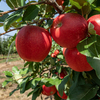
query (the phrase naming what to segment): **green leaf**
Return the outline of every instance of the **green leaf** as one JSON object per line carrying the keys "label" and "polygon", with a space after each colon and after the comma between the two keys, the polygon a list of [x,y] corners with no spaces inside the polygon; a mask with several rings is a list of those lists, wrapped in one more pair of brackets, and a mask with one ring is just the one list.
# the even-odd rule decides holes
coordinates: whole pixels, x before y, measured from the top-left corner
{"label": "green leaf", "polygon": [[72,77],[73,81],[72,84],[69,90],[69,95],[70,95],[77,85],[79,81],[78,82],[80,74],[81,73],[73,71],[72,75],[74,76]]}
{"label": "green leaf", "polygon": [[61,72],[61,66],[57,65],[56,68],[58,73],[60,74]]}
{"label": "green leaf", "polygon": [[[0,16],[0,22],[4,22],[5,20],[9,15],[8,14],[4,14],[1,18]],[[0,12],[4,12],[2,11],[0,10]]]}
{"label": "green leaf", "polygon": [[49,85],[45,83],[47,83],[48,83],[50,79],[46,78],[42,78],[40,82],[40,85],[44,85],[45,84],[46,86],[50,86],[50,83]]}
{"label": "green leaf", "polygon": [[29,77],[25,77],[27,78],[24,78],[20,85],[21,89],[20,88],[20,93],[24,93],[26,90],[26,85],[29,80]]}
{"label": "green leaf", "polygon": [[90,84],[86,84],[84,85],[80,85],[75,87],[69,96],[70,98],[70,100],[89,100],[95,96],[99,88],[96,84],[96,86],[91,86]]}
{"label": "green leaf", "polygon": [[87,3],[89,2],[85,3],[85,5],[83,5],[81,12],[82,10],[83,15],[88,14],[91,12],[91,7],[89,3]]}
{"label": "green leaf", "polygon": [[22,78],[21,73],[20,75],[18,71],[17,73],[14,73],[14,77],[17,83],[19,84],[24,80],[20,78]]}
{"label": "green leaf", "polygon": [[19,70],[15,65],[12,69],[12,70],[14,74],[14,78],[19,85],[21,83],[23,79],[21,79],[22,77],[22,75],[21,75]]}
{"label": "green leaf", "polygon": [[[41,94],[42,90],[42,88],[37,88],[37,89],[33,91],[32,100],[36,100],[37,97]],[[34,91],[35,91],[35,92],[34,93]]]}
{"label": "green leaf", "polygon": [[47,87],[55,85],[58,89],[58,87],[61,82],[61,80],[60,79],[56,77],[51,77],[53,78],[42,78],[40,84],[43,85],[45,84]]}
{"label": "green leaf", "polygon": [[100,97],[100,87],[97,93],[97,96]]}
{"label": "green leaf", "polygon": [[51,27],[51,26],[53,22],[53,20],[51,19],[49,21],[48,19],[46,26],[45,24],[44,28],[47,29],[50,27]]}
{"label": "green leaf", "polygon": [[82,76],[82,73],[73,71],[73,72],[72,76],[73,74],[72,80],[73,78],[73,82],[69,90],[69,96],[70,100],[89,100],[95,96],[99,88],[98,86],[93,84],[92,86],[90,83],[86,82],[85,78]]}
{"label": "green leaf", "polygon": [[53,77],[49,79],[48,78],[49,84],[54,85],[57,87],[58,86],[60,86],[58,85],[62,82],[61,81],[59,78]]}
{"label": "green leaf", "polygon": [[35,88],[41,80],[41,78],[36,78],[32,80],[32,88]]}
{"label": "green leaf", "polygon": [[54,100],[62,100],[57,94],[56,92],[54,95]]}
{"label": "green leaf", "polygon": [[94,5],[95,3],[96,7],[100,6],[100,0],[95,0]]}
{"label": "green leaf", "polygon": [[20,18],[23,10],[21,9],[19,10],[18,10],[14,12],[9,16],[5,19],[4,24],[4,30],[7,31],[12,23],[18,19],[19,18]]}
{"label": "green leaf", "polygon": [[24,6],[25,4],[25,0],[17,0],[17,1],[19,5],[20,6]]}
{"label": "green leaf", "polygon": [[69,0],[65,0],[63,5],[65,6],[69,4]]}
{"label": "green leaf", "polygon": [[11,78],[13,75],[13,73],[9,71],[4,71],[4,75],[5,73],[6,77]]}
{"label": "green leaf", "polygon": [[77,50],[78,48],[79,52],[85,55],[86,55],[88,63],[89,63],[94,70],[95,70],[98,77],[100,80],[100,73],[99,75],[100,71],[100,66],[99,68],[100,60],[100,36],[98,35],[92,35],[92,36],[82,41],[77,45]]}
{"label": "green leaf", "polygon": [[71,4],[72,5],[76,6],[79,10],[80,9],[83,7],[77,2],[78,1],[70,0]]}
{"label": "green leaf", "polygon": [[71,5],[75,6],[79,9],[83,8],[81,7],[87,5],[88,1],[87,3],[86,0],[70,0]]}
{"label": "green leaf", "polygon": [[91,66],[96,72],[98,78],[100,79],[100,58],[94,57],[87,57],[87,60]]}
{"label": "green leaf", "polygon": [[94,82],[100,86],[100,80],[97,76],[95,70],[94,70],[87,72],[91,75],[92,79],[93,81],[94,79]]}
{"label": "green leaf", "polygon": [[31,88],[32,86],[32,80],[29,80],[26,84],[25,90],[27,90]]}
{"label": "green leaf", "polygon": [[30,65],[30,62],[26,62],[24,65],[25,68],[29,63]]}
{"label": "green leaf", "polygon": [[90,22],[89,21],[88,28],[88,32],[93,35],[97,34],[96,33],[96,31],[94,29],[94,25]]}
{"label": "green leaf", "polygon": [[13,79],[11,78],[7,80],[6,80],[2,83],[2,87],[5,87],[8,83],[13,81]]}
{"label": "green leaf", "polygon": [[86,0],[91,4],[96,0]]}
{"label": "green leaf", "polygon": [[62,55],[57,55],[57,58],[62,59],[65,57]]}
{"label": "green leaf", "polygon": [[100,36],[98,35],[93,35],[81,41],[77,46],[78,51],[82,54],[87,56],[88,57],[96,57],[100,58]]}
{"label": "green leaf", "polygon": [[65,86],[68,81],[70,77],[69,76],[71,75],[66,75],[63,79],[58,87],[59,94],[62,96],[63,94],[63,92],[65,88]]}
{"label": "green leaf", "polygon": [[51,66],[55,66],[55,64],[56,58],[51,58],[50,61]]}
{"label": "green leaf", "polygon": [[30,62],[28,68],[29,71],[32,72],[33,72],[33,62]]}
{"label": "green leaf", "polygon": [[2,83],[2,87],[5,87],[7,84],[6,80]]}
{"label": "green leaf", "polygon": [[25,4],[25,0],[6,0],[6,2],[11,9],[17,8],[18,7],[26,5]]}
{"label": "green leaf", "polygon": [[27,96],[27,97],[31,95],[32,94],[33,94],[34,89],[33,91],[29,92]]}
{"label": "green leaf", "polygon": [[20,69],[20,74],[23,75],[21,74],[26,75],[28,72],[28,68],[23,68],[25,69]]}
{"label": "green leaf", "polygon": [[16,89],[15,89],[11,92],[10,92],[9,96],[10,96],[16,91],[20,89],[18,85]]}
{"label": "green leaf", "polygon": [[17,73],[19,73],[19,69],[15,66],[11,68],[13,69],[12,70],[14,74]]}
{"label": "green leaf", "polygon": [[34,18],[38,15],[39,9],[36,5],[32,5],[28,7],[24,13],[23,18],[22,20],[25,21],[30,21],[34,19],[36,19]]}
{"label": "green leaf", "polygon": [[[74,6],[78,8],[79,10],[80,8],[80,12],[84,15],[85,14],[89,14],[91,10],[90,4],[86,1],[88,0],[70,0],[72,6]],[[77,10],[77,9],[76,8],[76,10]]]}

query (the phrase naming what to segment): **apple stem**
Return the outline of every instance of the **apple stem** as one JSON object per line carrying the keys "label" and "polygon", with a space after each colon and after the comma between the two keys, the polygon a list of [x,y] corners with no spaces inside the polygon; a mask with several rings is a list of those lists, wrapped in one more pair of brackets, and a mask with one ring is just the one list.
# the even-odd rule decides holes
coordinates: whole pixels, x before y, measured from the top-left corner
{"label": "apple stem", "polygon": [[58,28],[62,26],[62,23],[61,22],[59,23],[54,27],[57,28]]}

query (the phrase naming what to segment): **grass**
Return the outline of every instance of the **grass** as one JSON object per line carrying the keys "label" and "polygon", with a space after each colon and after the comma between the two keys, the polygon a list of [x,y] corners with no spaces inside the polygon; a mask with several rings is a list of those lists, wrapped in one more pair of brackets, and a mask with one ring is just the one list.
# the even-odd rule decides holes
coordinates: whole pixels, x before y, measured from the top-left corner
{"label": "grass", "polygon": [[17,60],[21,60],[21,59],[18,54],[10,54],[9,56],[7,55],[2,56],[4,55],[0,55],[0,63],[2,63],[6,62],[6,61],[8,57],[8,62],[17,61]]}

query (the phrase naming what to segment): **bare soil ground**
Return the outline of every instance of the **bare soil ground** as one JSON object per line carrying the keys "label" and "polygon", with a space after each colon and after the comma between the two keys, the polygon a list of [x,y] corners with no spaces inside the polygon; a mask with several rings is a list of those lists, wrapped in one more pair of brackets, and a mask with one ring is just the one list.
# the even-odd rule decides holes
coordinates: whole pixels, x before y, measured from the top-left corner
{"label": "bare soil ground", "polygon": [[[32,96],[27,97],[27,95],[31,90],[26,91],[24,94],[20,94],[20,91],[19,90],[15,92],[12,96],[9,96],[9,93],[16,88],[17,85],[15,84],[11,85],[13,84],[8,84],[10,85],[5,88],[2,88],[2,84],[1,86],[2,83],[6,78],[4,75],[3,71],[7,71],[5,70],[10,71],[11,71],[13,66],[16,66],[20,68],[21,67],[24,65],[24,62],[20,60],[21,61],[16,61],[6,63],[8,64],[4,63],[0,63],[0,100],[31,100],[32,98]],[[51,100],[50,97],[42,96],[43,98],[43,100]],[[40,95],[36,100],[41,100],[41,99]]]}

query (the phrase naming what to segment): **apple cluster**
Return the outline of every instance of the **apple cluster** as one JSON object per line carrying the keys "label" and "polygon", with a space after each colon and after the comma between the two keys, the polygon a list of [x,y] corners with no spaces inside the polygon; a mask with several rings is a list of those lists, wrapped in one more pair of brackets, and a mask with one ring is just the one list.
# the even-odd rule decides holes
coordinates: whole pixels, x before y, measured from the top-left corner
{"label": "apple cluster", "polygon": [[70,68],[71,68],[76,71],[80,72],[85,71],[89,71],[93,69],[89,64],[86,59],[86,56],[81,54],[77,49],[76,47],[79,42],[87,37],[88,33],[88,29],[87,20],[86,22],[85,18],[78,14],[74,13],[65,13],[67,14],[62,14],[58,16],[54,19],[52,27],[50,31],[53,38],[60,46],[64,47],[63,52],[65,59]]}
{"label": "apple cluster", "polygon": [[[76,71],[80,72],[85,71],[90,71],[93,69],[89,64],[86,59],[86,56],[82,54],[78,51],[76,47],[79,42],[84,39],[88,36],[88,29],[90,34],[95,34],[91,32],[94,32],[99,35],[100,35],[100,15],[95,15],[91,17],[86,21],[86,19],[82,16],[76,13],[65,13],[67,14],[62,14],[56,17],[53,21],[52,28],[51,26],[50,32],[47,30],[43,28],[37,26],[29,25],[25,26],[21,29],[20,30],[17,35],[16,38],[15,42],[17,51],[20,57],[25,60],[31,62],[31,61],[38,62],[39,62],[46,58],[46,57],[50,51],[52,43],[52,38],[53,38],[55,42],[64,48],[63,53],[64,56],[66,61],[70,68],[71,68]],[[51,56],[55,58],[59,53],[59,52],[57,49]],[[90,28],[91,24],[94,28],[94,31],[89,30],[88,27],[89,26]]]}
{"label": "apple cluster", "polygon": [[57,91],[57,94],[59,97],[63,99],[67,99],[67,95],[63,92],[63,93],[62,97],[59,92],[57,90],[55,86],[52,86],[48,87],[44,85],[42,87],[42,94],[44,95],[48,95],[46,96],[54,95]]}
{"label": "apple cluster", "polygon": [[[56,42],[57,43],[61,46],[63,47],[63,54],[67,63],[69,66],[71,68],[76,71],[80,72],[87,71],[91,71],[93,69],[87,61],[86,56],[82,54],[78,51],[76,47],[79,42],[87,37],[89,33],[92,34],[96,34],[100,35],[100,14],[96,15],[95,15],[91,17],[87,20],[82,16],[78,14],[74,13],[65,13],[67,14],[62,14],[58,16],[54,19],[52,27],[50,31],[51,31],[51,34],[53,38]],[[92,30],[90,26],[94,27],[92,28]]]}
{"label": "apple cluster", "polygon": [[[42,85],[42,94],[47,96],[54,95],[56,92],[58,96],[63,99],[67,99],[68,96],[66,95],[64,91],[63,90],[63,95],[61,96],[59,92],[59,90],[58,92],[55,86],[55,85],[48,87],[44,85]],[[59,75],[58,72],[54,73],[58,76],[60,76],[61,80],[62,79],[67,75],[66,70],[62,69],[61,73]]]}

